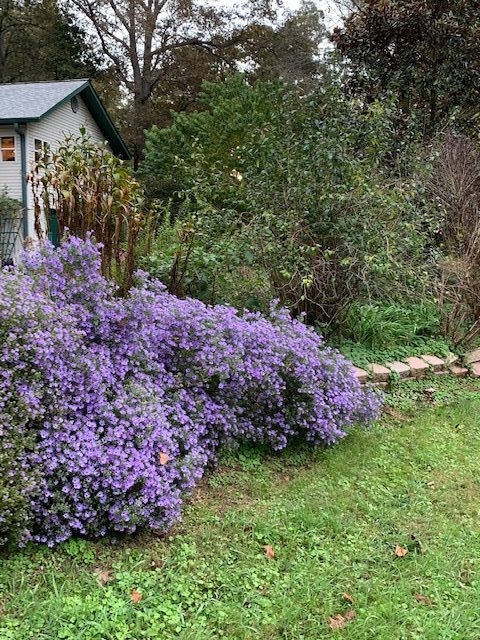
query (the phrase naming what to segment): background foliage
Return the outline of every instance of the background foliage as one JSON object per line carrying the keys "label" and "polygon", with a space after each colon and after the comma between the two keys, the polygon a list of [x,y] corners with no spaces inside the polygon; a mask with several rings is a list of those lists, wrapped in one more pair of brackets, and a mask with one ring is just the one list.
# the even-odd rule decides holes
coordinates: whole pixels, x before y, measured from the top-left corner
{"label": "background foliage", "polygon": [[478,132],[478,103],[480,92],[479,42],[478,33],[480,17],[476,0],[361,0],[352,4],[352,9],[342,26],[335,28],[332,39],[341,55],[348,59],[350,72],[347,84],[352,92],[370,101],[385,96],[387,92],[394,92],[398,99],[398,114],[400,121],[400,130],[413,118],[424,136],[430,137],[445,125],[454,122],[469,132]]}
{"label": "background foliage", "polygon": [[[140,172],[153,182],[155,176],[166,177],[156,182],[151,195],[169,199],[169,215],[179,230],[191,233],[177,236],[187,291],[215,302],[216,282],[228,272],[238,273],[241,267],[267,283],[266,294],[272,292],[296,314],[306,313],[309,323],[340,327],[353,301],[407,301],[424,291],[429,273],[428,216],[422,213],[422,193],[417,174],[406,172],[406,162],[412,167],[417,157],[399,158],[392,117],[394,104],[374,102],[366,108],[360,101],[344,97],[337,82],[304,93],[281,82],[251,84],[239,76],[220,84],[205,86],[202,99],[208,110],[195,115],[175,114],[173,126],[164,130],[153,129],[148,135],[145,160]],[[202,278],[195,277],[198,252],[218,255],[218,259],[205,264]],[[168,260],[159,240],[155,248],[163,264]],[[157,258],[151,258],[144,264],[152,266]],[[178,285],[170,280],[168,285],[178,291]],[[168,279],[168,268],[162,275]]]}

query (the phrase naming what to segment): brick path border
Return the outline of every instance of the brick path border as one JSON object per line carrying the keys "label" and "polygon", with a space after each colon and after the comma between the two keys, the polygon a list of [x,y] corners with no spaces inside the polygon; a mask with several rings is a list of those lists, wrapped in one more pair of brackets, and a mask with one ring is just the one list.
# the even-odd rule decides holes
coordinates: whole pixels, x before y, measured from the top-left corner
{"label": "brick path border", "polygon": [[428,373],[441,376],[450,375],[456,377],[465,377],[470,375],[475,378],[480,378],[480,347],[464,355],[463,362],[457,354],[450,353],[445,359],[432,355],[412,356],[400,361],[387,362],[383,364],[371,363],[363,369],[353,365],[354,373],[361,384],[372,384],[382,387],[387,387],[392,381],[406,381],[425,378]]}

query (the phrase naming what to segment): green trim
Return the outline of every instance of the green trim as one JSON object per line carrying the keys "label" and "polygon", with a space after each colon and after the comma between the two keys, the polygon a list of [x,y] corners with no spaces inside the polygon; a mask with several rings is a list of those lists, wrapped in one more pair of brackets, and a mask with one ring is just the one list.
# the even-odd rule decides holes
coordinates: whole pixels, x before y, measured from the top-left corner
{"label": "green trim", "polygon": [[30,118],[0,118],[0,124],[23,124],[31,122],[36,122],[40,120],[40,118],[38,117],[32,117]]}
{"label": "green trim", "polygon": [[114,154],[125,159],[130,159],[131,155],[128,149],[105,108],[100,98],[93,87],[90,81],[86,80],[80,87],[78,87],[42,115],[41,120],[62,105],[70,101],[75,96],[80,95],[109,144]]}
{"label": "green trim", "polygon": [[48,236],[50,240],[54,247],[58,247],[60,243],[59,232],[59,227],[57,215],[56,210],[50,210],[49,215],[49,227]]}
{"label": "green trim", "polygon": [[125,159],[130,159],[131,155],[126,145],[103,104],[101,100],[90,81],[87,81],[87,85],[78,91],[102,132],[109,143],[114,154]]}
{"label": "green trim", "polygon": [[24,240],[29,236],[28,219],[28,210],[27,187],[27,162],[26,139],[26,125],[23,130],[19,127],[19,122],[14,122],[14,129],[20,138],[20,152],[21,170],[22,192],[22,205],[24,213],[23,222],[23,230]]}

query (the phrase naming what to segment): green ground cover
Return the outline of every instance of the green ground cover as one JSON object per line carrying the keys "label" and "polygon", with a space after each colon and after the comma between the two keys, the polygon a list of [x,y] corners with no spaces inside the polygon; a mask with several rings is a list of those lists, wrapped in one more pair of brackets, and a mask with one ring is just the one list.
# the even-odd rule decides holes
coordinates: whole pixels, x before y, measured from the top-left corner
{"label": "green ground cover", "polygon": [[146,535],[115,543],[72,540],[53,550],[35,547],[3,556],[0,561],[0,640],[151,640],[177,638],[184,640],[230,639],[313,640],[335,637],[357,640],[377,639],[472,640],[480,638],[480,453],[480,383],[429,380],[400,387],[389,398],[385,418],[369,431],[356,431],[337,447],[325,450],[296,446],[276,455],[254,447],[225,456],[219,469],[207,477],[186,508],[184,520],[167,538]]}

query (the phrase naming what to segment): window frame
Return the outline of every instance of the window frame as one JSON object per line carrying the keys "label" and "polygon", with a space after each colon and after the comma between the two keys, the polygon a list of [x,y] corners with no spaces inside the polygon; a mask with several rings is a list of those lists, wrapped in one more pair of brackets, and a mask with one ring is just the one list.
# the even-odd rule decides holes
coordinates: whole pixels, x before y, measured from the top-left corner
{"label": "window frame", "polygon": [[[44,140],[39,138],[34,138],[33,144],[34,156],[34,162],[37,164],[40,160],[46,156],[50,148],[50,144]],[[41,147],[37,148],[37,143],[39,143]]]}
{"label": "window frame", "polygon": [[[0,136],[0,161],[7,163],[16,162],[17,159],[16,154],[16,138],[15,134],[10,135]],[[13,152],[13,158],[6,159],[3,152]],[[13,146],[6,146],[4,142],[6,140],[13,140]]]}

